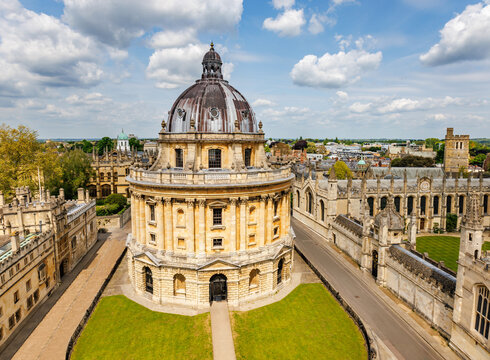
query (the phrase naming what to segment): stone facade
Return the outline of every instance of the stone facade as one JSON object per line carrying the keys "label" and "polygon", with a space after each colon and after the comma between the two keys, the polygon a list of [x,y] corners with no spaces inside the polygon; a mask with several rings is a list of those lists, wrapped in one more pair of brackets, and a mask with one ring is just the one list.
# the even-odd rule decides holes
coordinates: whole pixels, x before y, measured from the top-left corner
{"label": "stone facade", "polygon": [[[128,238],[128,266],[131,281],[136,291],[159,303],[182,303],[197,307],[209,306],[210,300],[216,299],[217,293],[214,286],[225,286],[224,297],[232,304],[237,305],[241,302],[272,294],[289,281],[293,260],[292,256],[293,240],[290,230],[290,189],[293,178],[289,166],[274,169],[270,167],[264,152],[264,134],[246,100],[222,78],[220,70],[221,60],[212,47],[204,59],[202,79],[185,91],[177,100],[169,114],[169,124],[163,120],[158,142],[158,157],[150,169],[131,168],[129,176],[132,210],[132,233]],[[219,86],[223,91],[214,92]]]}
{"label": "stone facade", "polygon": [[467,171],[469,163],[469,135],[454,135],[454,128],[447,128],[447,132],[445,137],[444,160],[444,169],[446,173],[451,173],[455,174],[459,172],[461,168]]}

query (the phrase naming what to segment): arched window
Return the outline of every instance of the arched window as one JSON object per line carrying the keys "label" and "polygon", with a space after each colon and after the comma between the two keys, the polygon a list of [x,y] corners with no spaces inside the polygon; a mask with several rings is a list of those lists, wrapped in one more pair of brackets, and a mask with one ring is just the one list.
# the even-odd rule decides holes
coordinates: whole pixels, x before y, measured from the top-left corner
{"label": "arched window", "polygon": [[367,200],[369,208],[369,215],[372,216],[374,215],[374,199],[373,197],[369,197]]}
{"label": "arched window", "polygon": [[325,219],[325,208],[323,200],[320,200],[320,205],[321,217],[321,221],[324,221]]}
{"label": "arched window", "polygon": [[434,215],[438,215],[439,213],[439,198],[438,196],[434,196],[433,201],[433,211]]}
{"label": "arched window", "polygon": [[384,196],[381,198],[380,205],[381,210],[385,209],[387,205],[387,198],[388,197]]}
{"label": "arched window", "polygon": [[489,206],[488,195],[484,195],[483,198],[483,212],[484,214],[488,214],[489,210]]}
{"label": "arched window", "polygon": [[460,195],[459,198],[459,214],[463,214],[464,212],[464,205],[465,199],[464,195]]}
{"label": "arched window", "polygon": [[186,279],[184,275],[180,274],[176,274],[174,277],[173,284],[174,282],[174,296],[183,295],[187,294],[186,293]]}
{"label": "arched window", "polygon": [[400,196],[396,196],[394,199],[394,203],[396,211],[399,213],[400,213],[400,208],[401,200]]}
{"label": "arched window", "polygon": [[258,269],[254,269],[250,272],[249,281],[249,286],[250,290],[258,290],[259,286],[259,276],[260,272]]}
{"label": "arched window", "polygon": [[475,330],[488,339],[489,335],[490,321],[490,306],[489,289],[484,286],[478,286],[476,296],[477,296],[476,303],[475,326]]}
{"label": "arched window", "polygon": [[210,169],[215,168],[221,168],[221,150],[219,149],[210,149],[208,152],[208,166]]}
{"label": "arched window", "polygon": [[299,209],[300,205],[300,193],[301,192],[297,191],[297,206]]}
{"label": "arched window", "polygon": [[413,210],[413,204],[414,200],[413,196],[409,196],[407,199],[407,214],[410,215],[412,214]]}
{"label": "arched window", "polygon": [[150,269],[150,268],[145,266],[143,269],[144,270],[145,280],[145,291],[149,293],[153,294],[153,284],[152,273]]}
{"label": "arched window", "polygon": [[284,263],[284,259],[281,259],[278,264],[277,273],[277,284],[280,284],[282,281],[283,271]]}
{"label": "arched window", "polygon": [[183,209],[178,209],[177,212],[177,226],[181,227],[185,227],[185,215]]}
{"label": "arched window", "polygon": [[446,211],[448,214],[451,213],[452,207],[452,198],[449,194],[449,196],[447,196],[446,201]]}
{"label": "arched window", "polygon": [[421,215],[425,215],[426,213],[426,202],[427,204],[426,198],[427,200],[426,196],[422,196],[420,199],[420,213]]}
{"label": "arched window", "polygon": [[312,214],[313,212],[313,197],[310,191],[308,191],[307,194],[307,209],[308,213]]}

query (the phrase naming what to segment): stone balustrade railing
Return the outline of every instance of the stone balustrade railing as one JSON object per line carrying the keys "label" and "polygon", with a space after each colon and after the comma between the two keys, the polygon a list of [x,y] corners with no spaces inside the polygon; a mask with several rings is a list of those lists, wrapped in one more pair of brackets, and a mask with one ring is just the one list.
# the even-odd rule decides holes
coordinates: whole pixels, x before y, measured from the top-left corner
{"label": "stone balustrade railing", "polygon": [[289,166],[277,169],[249,169],[245,171],[230,171],[226,170],[193,172],[189,171],[170,170],[154,171],[139,169],[131,169],[128,181],[136,182],[147,182],[161,184],[195,184],[199,185],[222,184],[230,184],[271,181],[291,178],[292,175]]}

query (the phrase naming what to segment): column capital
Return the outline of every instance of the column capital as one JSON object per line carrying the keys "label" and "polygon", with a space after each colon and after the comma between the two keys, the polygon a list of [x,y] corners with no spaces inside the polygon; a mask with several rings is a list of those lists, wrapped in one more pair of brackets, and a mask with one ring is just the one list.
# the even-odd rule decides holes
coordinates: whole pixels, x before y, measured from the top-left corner
{"label": "column capital", "polygon": [[193,198],[188,198],[186,199],[185,200],[185,201],[187,205],[187,207],[193,207],[195,203],[195,199]]}
{"label": "column capital", "polygon": [[239,200],[240,205],[246,205],[248,203],[249,197],[240,197]]}
{"label": "column capital", "polygon": [[266,202],[266,201],[268,197],[268,195],[260,195],[260,202]]}
{"label": "column capital", "polygon": [[201,207],[205,207],[206,203],[206,199],[198,199],[197,202],[198,202],[198,206]]}
{"label": "column capital", "polygon": [[164,198],[163,200],[165,205],[171,205],[172,201],[172,198]]}
{"label": "column capital", "polygon": [[231,205],[235,205],[236,207],[236,205],[239,200],[240,199],[236,197],[233,197],[229,198],[229,200]]}
{"label": "column capital", "polygon": [[155,202],[159,203],[163,201],[163,197],[159,196],[155,196],[157,197],[154,197]]}

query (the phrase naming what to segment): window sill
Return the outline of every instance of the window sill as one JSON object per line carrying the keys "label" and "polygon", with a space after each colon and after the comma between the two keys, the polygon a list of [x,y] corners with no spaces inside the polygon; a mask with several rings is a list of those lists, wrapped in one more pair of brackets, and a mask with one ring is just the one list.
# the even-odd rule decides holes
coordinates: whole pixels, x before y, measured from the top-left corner
{"label": "window sill", "polygon": [[222,246],[215,246],[217,247],[212,247],[212,250],[218,250],[219,251],[224,250],[224,247]]}
{"label": "window sill", "polygon": [[254,246],[258,243],[255,242],[251,242],[253,243],[249,243],[248,246]]}
{"label": "window sill", "polygon": [[226,227],[223,225],[213,225],[211,228],[211,230],[225,230]]}
{"label": "window sill", "polygon": [[156,226],[156,224],[157,226],[156,221],[148,221],[147,224],[152,226]]}
{"label": "window sill", "polygon": [[275,240],[279,238],[281,236],[279,235],[274,235],[273,238],[273,240]]}
{"label": "window sill", "polygon": [[247,226],[252,226],[257,225],[257,222],[251,222],[247,224],[249,225]]}
{"label": "window sill", "polygon": [[280,216],[274,216],[273,219],[274,222],[280,220]]}

